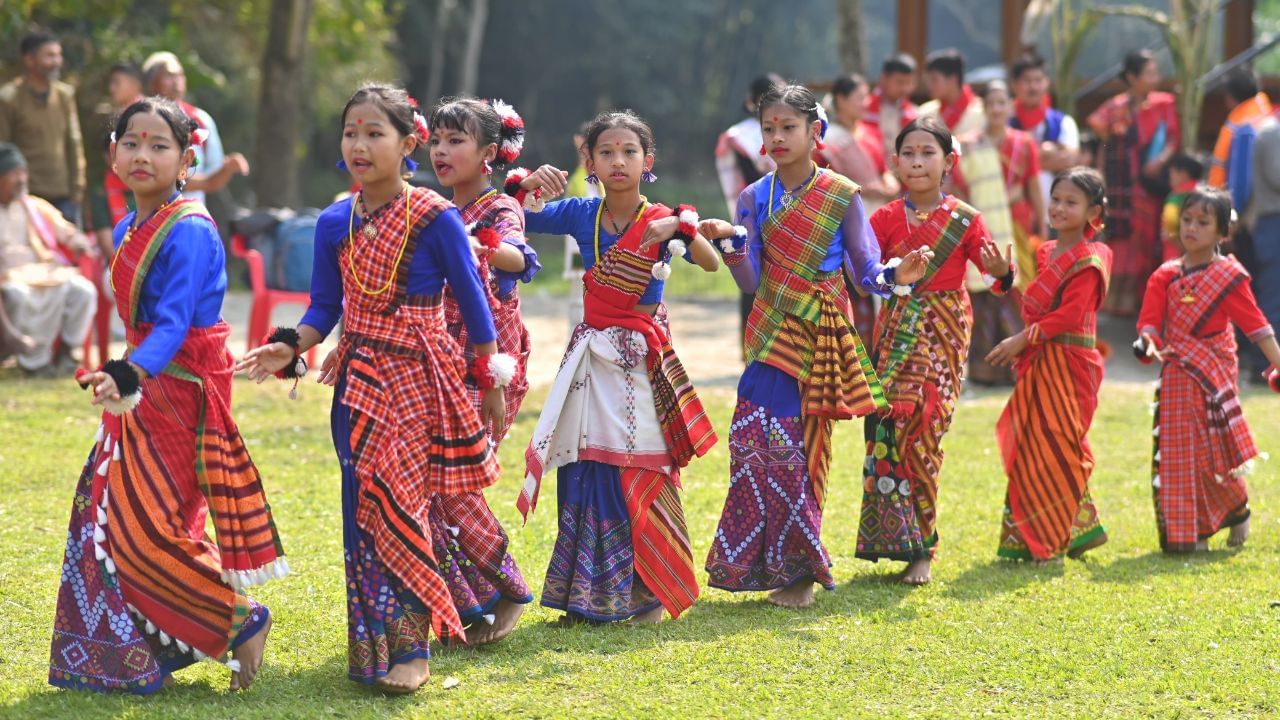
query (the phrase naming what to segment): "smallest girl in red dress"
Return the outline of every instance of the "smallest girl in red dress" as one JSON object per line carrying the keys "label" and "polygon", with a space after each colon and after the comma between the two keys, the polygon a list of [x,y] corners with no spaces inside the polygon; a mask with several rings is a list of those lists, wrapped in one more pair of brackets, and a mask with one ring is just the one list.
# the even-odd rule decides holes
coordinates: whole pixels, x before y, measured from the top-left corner
{"label": "smallest girl in red dress", "polygon": [[1161,547],[1166,552],[1207,551],[1209,537],[1230,526],[1228,546],[1242,546],[1249,535],[1249,511],[1245,476],[1258,452],[1239,403],[1237,346],[1230,324],[1234,324],[1261,349],[1271,364],[1267,374],[1272,389],[1280,393],[1280,351],[1273,328],[1262,314],[1251,291],[1249,274],[1233,256],[1221,256],[1219,246],[1230,234],[1231,196],[1220,190],[1203,188],[1192,191],[1183,202],[1180,229],[1183,257],[1165,263],[1149,278],[1139,319],[1135,353],[1146,362],[1158,359],[1163,363],[1156,399],[1152,487]]}

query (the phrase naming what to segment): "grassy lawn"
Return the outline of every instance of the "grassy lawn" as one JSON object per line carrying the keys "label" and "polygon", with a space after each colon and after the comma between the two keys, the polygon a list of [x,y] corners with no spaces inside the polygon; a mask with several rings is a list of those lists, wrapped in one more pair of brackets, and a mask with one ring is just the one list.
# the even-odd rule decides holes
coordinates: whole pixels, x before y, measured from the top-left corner
{"label": "grassy lawn", "polygon": [[[1099,465],[1092,488],[1112,540],[1088,561],[1050,569],[997,561],[995,554],[1004,484],[992,433],[1004,396],[966,398],[952,428],[941,499],[943,544],[933,585],[912,591],[891,581],[900,564],[876,565],[853,559],[859,491],[860,429],[851,422],[839,427],[825,532],[839,586],[806,611],[777,610],[754,595],[738,597],[712,590],[683,618],[654,627],[555,628],[549,611],[532,607],[509,640],[492,648],[441,652],[432,660],[433,679],[414,697],[391,699],[345,679],[346,651],[338,470],[327,435],[328,390],[311,385],[291,404],[282,386],[237,385],[236,414],[265,479],[295,574],[256,593],[277,616],[265,668],[249,693],[229,695],[225,671],[207,662],[178,674],[176,688],[147,699],[56,691],[45,684],[50,632],[71,495],[97,421],[71,382],[24,382],[8,376],[0,398],[0,627],[7,648],[0,656],[0,716],[17,718],[446,717],[924,716],[1167,717],[1275,716],[1280,710],[1280,504],[1277,462],[1262,463],[1253,477],[1253,538],[1242,552],[1227,552],[1220,537],[1204,557],[1163,557],[1158,550],[1150,499],[1148,387],[1108,385],[1093,434]],[[489,495],[532,587],[539,591],[555,532],[555,479],[549,482],[540,511],[521,529],[514,506],[523,441],[531,433],[542,392],[535,392],[503,452],[504,480]],[[727,487],[727,445],[723,441],[684,475],[686,507],[699,566],[705,556]],[[1280,397],[1252,393],[1244,404],[1260,446],[1280,455]],[[705,396],[717,427],[726,432],[733,397],[722,390]]]}

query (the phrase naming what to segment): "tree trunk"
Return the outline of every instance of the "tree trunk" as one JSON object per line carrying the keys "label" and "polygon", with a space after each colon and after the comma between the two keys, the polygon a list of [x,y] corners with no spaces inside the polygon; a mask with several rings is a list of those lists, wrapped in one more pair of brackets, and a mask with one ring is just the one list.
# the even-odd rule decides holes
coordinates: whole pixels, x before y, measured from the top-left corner
{"label": "tree trunk", "polygon": [[460,71],[459,84],[459,91],[461,95],[471,96],[475,95],[480,62],[488,13],[488,0],[472,0],[473,4]]}
{"label": "tree trunk", "polygon": [[842,72],[865,74],[865,28],[861,0],[836,0],[838,16],[838,47]]}
{"label": "tree trunk", "polygon": [[254,184],[257,205],[261,207],[289,207],[299,203],[297,168],[299,140],[301,136],[306,100],[304,79],[308,46],[308,32],[315,0],[271,0],[267,40],[263,57],[254,164]]}
{"label": "tree trunk", "polygon": [[443,95],[444,70],[447,47],[450,36],[449,29],[449,22],[453,11],[456,7],[456,0],[438,0],[435,21],[432,28],[434,36],[431,42],[431,52],[428,69],[429,74],[425,95],[421,102],[431,104]]}

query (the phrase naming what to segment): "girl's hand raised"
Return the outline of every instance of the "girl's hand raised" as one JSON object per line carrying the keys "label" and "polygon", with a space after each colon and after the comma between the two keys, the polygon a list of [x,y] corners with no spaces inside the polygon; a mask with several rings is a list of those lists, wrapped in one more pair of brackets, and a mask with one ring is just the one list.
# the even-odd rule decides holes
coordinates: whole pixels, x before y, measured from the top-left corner
{"label": "girl's hand raised", "polygon": [[1013,246],[1011,242],[1003,255],[993,241],[989,237],[984,239],[981,251],[981,258],[985,272],[996,278],[1003,278],[1008,274],[1013,264]]}
{"label": "girl's hand raised", "polygon": [[567,188],[568,173],[548,164],[544,164],[532,172],[519,184],[523,189],[529,191],[542,190],[541,198],[545,200],[557,197],[563,194]]}
{"label": "girl's hand raised", "polygon": [[645,249],[653,245],[664,242],[672,238],[679,226],[679,220],[677,216],[673,215],[668,217],[650,221],[646,227],[639,249]]}
{"label": "girl's hand raised", "polygon": [[295,354],[293,348],[282,342],[275,342],[251,350],[236,364],[235,370],[239,372],[247,372],[250,379],[260,384],[268,378],[273,376],[294,361]]}
{"label": "girl's hand raised", "polygon": [[894,271],[895,282],[902,285],[909,285],[916,282],[922,278],[927,270],[930,262],[935,254],[929,246],[923,246],[912,251],[902,258],[902,262]]}

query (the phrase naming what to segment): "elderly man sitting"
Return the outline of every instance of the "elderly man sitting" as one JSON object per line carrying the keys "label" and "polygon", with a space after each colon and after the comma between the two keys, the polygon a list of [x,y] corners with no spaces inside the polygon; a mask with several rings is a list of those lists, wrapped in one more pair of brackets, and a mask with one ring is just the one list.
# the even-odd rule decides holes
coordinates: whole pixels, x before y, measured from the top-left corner
{"label": "elderly man sitting", "polygon": [[[18,365],[29,374],[46,377],[73,372],[77,364],[71,355],[71,349],[80,345],[85,339],[96,310],[97,293],[92,283],[81,275],[71,260],[87,249],[87,243],[75,226],[66,221],[58,210],[46,201],[27,194],[27,162],[15,145],[0,142],[0,286],[6,318],[3,341],[18,358]],[[53,348],[55,340],[62,340],[55,356]]]}

